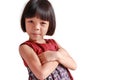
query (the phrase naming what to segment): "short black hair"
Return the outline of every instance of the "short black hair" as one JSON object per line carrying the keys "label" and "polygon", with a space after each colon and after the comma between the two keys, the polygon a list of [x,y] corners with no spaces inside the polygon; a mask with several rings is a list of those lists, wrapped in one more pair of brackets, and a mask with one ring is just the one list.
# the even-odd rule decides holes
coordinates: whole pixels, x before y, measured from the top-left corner
{"label": "short black hair", "polygon": [[23,11],[21,18],[21,27],[24,33],[25,32],[26,32],[25,22],[25,18],[31,18],[36,16],[43,20],[49,21],[49,27],[47,32],[46,35],[50,35],[50,36],[54,34],[56,26],[56,22],[54,10],[51,4],[48,0],[30,0],[26,5]]}

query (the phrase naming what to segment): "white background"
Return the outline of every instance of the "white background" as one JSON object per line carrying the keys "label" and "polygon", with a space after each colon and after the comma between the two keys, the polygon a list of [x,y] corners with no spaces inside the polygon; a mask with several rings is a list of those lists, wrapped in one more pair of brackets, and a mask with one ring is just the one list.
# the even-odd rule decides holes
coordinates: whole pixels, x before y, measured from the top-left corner
{"label": "white background", "polygon": [[[71,72],[73,75],[75,80],[120,80],[120,4],[119,0],[50,0],[54,8],[56,16],[57,24],[57,28],[55,34],[52,38],[55,38],[70,54],[74,59],[76,62],[78,66],[77,70]],[[24,6],[28,0],[0,0],[0,49],[0,80],[27,80],[28,78],[27,70],[24,66],[21,58],[18,51],[19,44],[26,40],[27,40],[28,36],[24,33],[22,31],[20,27],[20,19],[22,11],[24,7]]]}

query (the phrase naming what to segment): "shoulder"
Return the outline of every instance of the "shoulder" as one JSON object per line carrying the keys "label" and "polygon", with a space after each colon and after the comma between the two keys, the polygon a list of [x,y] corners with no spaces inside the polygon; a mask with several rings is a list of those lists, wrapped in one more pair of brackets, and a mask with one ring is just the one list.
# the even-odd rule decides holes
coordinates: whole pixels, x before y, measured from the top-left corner
{"label": "shoulder", "polygon": [[19,45],[19,49],[20,51],[25,49],[29,49],[29,43],[30,42],[26,41],[24,42]]}
{"label": "shoulder", "polygon": [[33,49],[29,46],[25,44],[24,44],[20,46],[19,47],[19,52],[23,59],[26,61],[26,58],[28,60],[33,58],[33,57],[37,56],[36,52],[33,50],[35,49]]}
{"label": "shoulder", "polygon": [[21,43],[19,47],[19,51],[21,52],[22,51],[26,51],[31,49],[30,46],[31,46],[29,42],[28,41],[24,41],[26,42]]}
{"label": "shoulder", "polygon": [[29,46],[25,44],[23,44],[19,46],[19,50],[20,54],[23,54],[21,55],[33,52],[33,49]]}
{"label": "shoulder", "polygon": [[28,40],[20,44],[19,49],[20,54],[25,54],[29,53],[30,55],[30,53],[35,51],[34,47],[34,43],[32,43],[32,42]]}
{"label": "shoulder", "polygon": [[20,44],[20,46],[25,45],[31,46],[33,43],[30,41],[28,40]]}
{"label": "shoulder", "polygon": [[33,50],[35,49],[33,49],[27,45],[25,44],[21,45],[19,47],[19,53],[24,61],[25,66],[29,66],[28,65],[30,66],[32,63],[36,63],[37,65],[38,61],[38,57],[35,51]]}
{"label": "shoulder", "polygon": [[28,41],[23,42],[20,46],[20,48],[24,48],[25,50],[29,50],[30,52],[30,50],[34,51],[37,55],[42,52],[42,48],[40,47],[35,43],[28,40]]}

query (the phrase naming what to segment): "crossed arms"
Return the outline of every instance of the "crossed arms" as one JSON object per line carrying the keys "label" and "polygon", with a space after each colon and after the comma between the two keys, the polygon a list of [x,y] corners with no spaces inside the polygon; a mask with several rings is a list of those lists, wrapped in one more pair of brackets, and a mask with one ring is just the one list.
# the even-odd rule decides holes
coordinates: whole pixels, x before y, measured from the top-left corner
{"label": "crossed arms", "polygon": [[43,80],[46,78],[55,70],[59,63],[63,65],[64,66],[69,69],[74,70],[76,69],[76,64],[74,60],[72,58],[68,53],[66,50],[59,46],[59,50],[57,51],[48,51],[44,52],[39,55],[36,55],[36,54],[32,48],[27,45],[21,45],[19,48],[19,50],[21,57],[25,60],[29,67],[38,79]]}

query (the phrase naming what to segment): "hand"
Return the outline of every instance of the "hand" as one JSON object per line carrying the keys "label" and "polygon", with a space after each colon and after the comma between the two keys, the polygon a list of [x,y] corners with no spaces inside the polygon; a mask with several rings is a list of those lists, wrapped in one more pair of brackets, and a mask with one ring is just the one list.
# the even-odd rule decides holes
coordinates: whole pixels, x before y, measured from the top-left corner
{"label": "hand", "polygon": [[57,51],[46,51],[44,52],[39,55],[38,56],[42,64],[47,63],[45,62],[53,61],[57,60]]}

